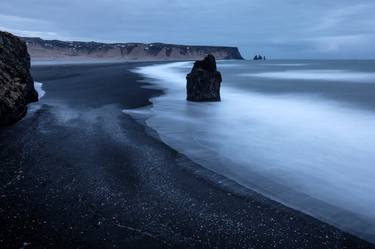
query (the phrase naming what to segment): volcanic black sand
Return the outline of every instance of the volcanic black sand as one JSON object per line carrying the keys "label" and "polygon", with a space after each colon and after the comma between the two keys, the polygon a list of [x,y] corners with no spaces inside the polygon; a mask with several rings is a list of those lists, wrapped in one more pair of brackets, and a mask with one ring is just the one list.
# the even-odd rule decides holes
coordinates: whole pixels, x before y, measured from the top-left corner
{"label": "volcanic black sand", "polygon": [[39,66],[32,69],[36,81],[43,82],[46,94],[38,104],[32,105],[27,117],[15,125],[0,130],[0,248],[289,248],[375,248],[366,242],[308,216],[265,198],[249,190],[231,191],[216,180],[221,178],[190,161],[149,134],[142,125],[120,111],[125,108],[134,108],[149,104],[148,98],[162,92],[141,88],[138,76],[128,70],[142,64],[129,64]]}

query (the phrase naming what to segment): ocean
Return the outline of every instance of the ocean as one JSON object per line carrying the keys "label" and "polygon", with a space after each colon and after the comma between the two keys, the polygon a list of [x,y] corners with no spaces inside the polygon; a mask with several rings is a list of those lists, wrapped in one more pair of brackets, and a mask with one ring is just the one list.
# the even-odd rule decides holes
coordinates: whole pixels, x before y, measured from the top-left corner
{"label": "ocean", "polygon": [[159,135],[160,139],[173,148],[204,167],[237,183],[275,200],[370,241],[375,242],[375,69],[375,61],[276,60],[260,61],[218,61],[218,68],[223,77],[221,93],[223,101],[212,103],[195,103],[186,101],[186,74],[191,70],[192,62],[182,62],[159,64],[137,68],[134,71],[142,75],[147,82],[153,83],[152,87],[163,89],[165,94],[151,99],[153,106],[144,108],[124,111],[143,121]]}

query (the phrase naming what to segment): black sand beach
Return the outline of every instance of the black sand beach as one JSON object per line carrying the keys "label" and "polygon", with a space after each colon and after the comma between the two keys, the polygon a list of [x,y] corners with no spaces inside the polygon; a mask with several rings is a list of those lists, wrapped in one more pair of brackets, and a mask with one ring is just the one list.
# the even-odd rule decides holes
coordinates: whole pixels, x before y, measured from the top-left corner
{"label": "black sand beach", "polygon": [[[125,108],[134,108],[150,104],[149,97],[163,92],[141,88],[140,78],[128,70],[143,63],[124,64],[39,66],[32,69],[34,79],[42,83],[46,94],[39,103],[33,105],[26,118],[13,126],[0,129],[0,248],[289,248],[375,248],[375,246],[301,213],[237,186],[235,192],[217,181],[228,182],[191,161],[148,134],[143,126],[120,111]],[[209,179],[203,175],[210,175]]]}

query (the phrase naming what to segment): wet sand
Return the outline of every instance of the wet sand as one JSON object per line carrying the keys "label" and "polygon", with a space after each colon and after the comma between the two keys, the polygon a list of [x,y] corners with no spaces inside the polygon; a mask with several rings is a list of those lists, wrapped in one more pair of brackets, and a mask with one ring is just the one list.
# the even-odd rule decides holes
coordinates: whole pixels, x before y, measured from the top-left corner
{"label": "wet sand", "polygon": [[375,248],[368,243],[308,216],[263,197],[201,167],[148,134],[145,128],[121,111],[126,108],[134,108],[150,104],[149,98],[163,92],[155,90],[141,88],[140,78],[128,70],[145,63],[36,66],[31,69],[35,80],[42,83],[46,94],[39,103],[32,105],[26,118],[15,125],[0,130],[0,248],[208,248]]}

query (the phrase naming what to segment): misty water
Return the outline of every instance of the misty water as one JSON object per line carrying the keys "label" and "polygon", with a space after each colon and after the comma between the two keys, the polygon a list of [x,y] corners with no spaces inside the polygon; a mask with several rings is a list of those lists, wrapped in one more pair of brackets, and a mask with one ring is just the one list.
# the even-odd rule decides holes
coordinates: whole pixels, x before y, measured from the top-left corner
{"label": "misty water", "polygon": [[264,62],[240,61],[224,61],[217,64],[223,76],[222,91],[222,102],[214,103],[192,103],[185,100],[185,77],[192,67],[192,62],[181,62],[155,65],[134,69],[158,87],[165,90],[166,94],[152,99],[153,106],[142,109],[124,111],[138,118],[143,118],[148,126],[155,130],[164,142],[203,166],[244,186],[291,207],[299,210],[371,241],[375,240],[375,61],[268,61]]}

